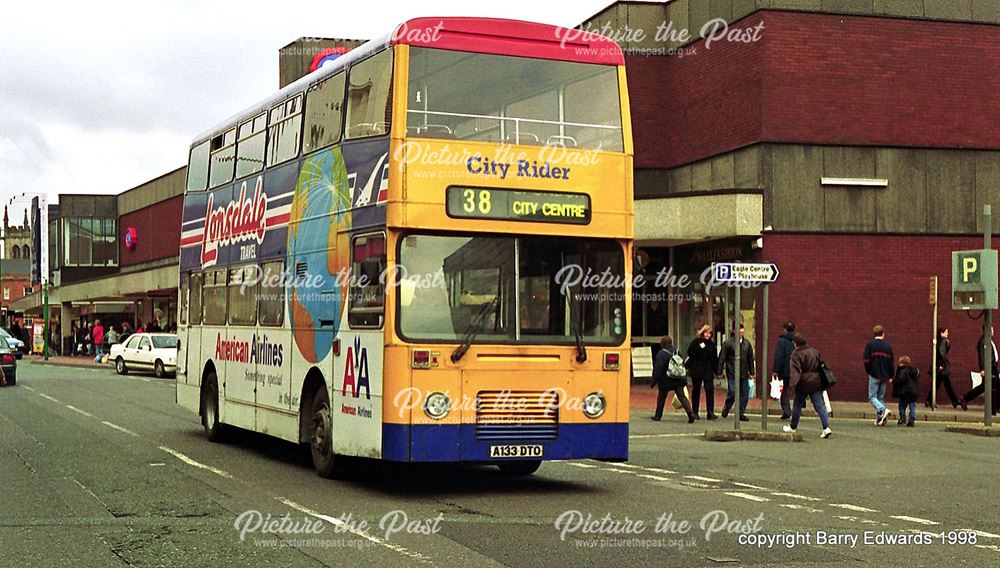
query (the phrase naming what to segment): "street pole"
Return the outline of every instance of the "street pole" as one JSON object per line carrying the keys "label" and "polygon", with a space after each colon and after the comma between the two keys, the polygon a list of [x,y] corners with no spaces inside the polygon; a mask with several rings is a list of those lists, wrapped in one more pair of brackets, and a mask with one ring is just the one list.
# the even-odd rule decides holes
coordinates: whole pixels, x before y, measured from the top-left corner
{"label": "street pole", "polygon": [[46,277],[42,282],[43,304],[43,317],[44,321],[43,332],[43,358],[46,362],[48,359],[49,341],[49,322],[50,314],[48,298],[48,282]]}
{"label": "street pole", "polygon": [[762,367],[758,370],[757,375],[763,378],[760,386],[762,415],[762,431],[767,431],[767,427],[769,406],[769,389],[763,382],[765,378],[769,376],[767,372],[768,366],[768,317],[769,285],[765,283],[763,287],[763,332],[762,341],[758,343],[759,347],[762,351]]}
{"label": "street pole", "polygon": [[932,357],[932,388],[931,409],[936,410],[936,395],[937,373],[938,337],[937,329],[938,325],[938,291],[938,277],[934,275],[931,279],[931,289],[930,298],[933,308],[933,324],[932,328],[933,336],[932,346],[933,350]]}
{"label": "street pole", "polygon": [[[732,335],[734,347],[734,390],[735,396],[734,413],[734,418],[735,430],[740,430],[741,404],[741,354],[742,348],[739,331],[741,323],[741,284],[737,281],[733,286],[735,293],[735,299],[734,303],[735,311],[735,321]],[[725,372],[725,365],[723,362],[723,372]]]}
{"label": "street pole", "polygon": [[[992,426],[992,360],[993,356],[992,339],[992,310],[985,310],[984,334],[983,364],[984,374],[984,425],[988,428]],[[991,241],[992,225],[991,205],[986,204],[983,210],[984,244],[984,250],[992,250],[992,245]]]}

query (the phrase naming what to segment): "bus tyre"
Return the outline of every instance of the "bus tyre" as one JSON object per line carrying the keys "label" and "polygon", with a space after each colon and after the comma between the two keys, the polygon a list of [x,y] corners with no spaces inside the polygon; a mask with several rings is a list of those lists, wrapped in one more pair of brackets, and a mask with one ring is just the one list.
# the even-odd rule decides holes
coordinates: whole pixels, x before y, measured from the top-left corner
{"label": "bus tyre", "polygon": [[162,360],[157,359],[154,364],[154,371],[155,377],[160,378],[164,378],[166,375],[165,369]]}
{"label": "bus tyre", "polygon": [[122,375],[128,375],[128,370],[123,359],[120,355],[115,362],[115,369],[117,374]]}
{"label": "bus tyre", "polygon": [[202,423],[204,427],[207,439],[211,442],[216,443],[224,442],[225,436],[225,426],[219,422],[219,396],[216,376],[214,372],[208,374],[205,379],[205,383],[202,390]]}
{"label": "bus tyre", "polygon": [[309,440],[311,455],[314,467],[319,476],[326,478],[333,478],[336,474],[336,458],[332,449],[332,417],[328,392],[324,384],[316,394],[311,411],[311,419]]}
{"label": "bus tyre", "polygon": [[502,475],[510,477],[523,476],[527,476],[536,472],[539,468],[542,462],[538,460],[536,461],[520,461],[501,463],[497,464]]}

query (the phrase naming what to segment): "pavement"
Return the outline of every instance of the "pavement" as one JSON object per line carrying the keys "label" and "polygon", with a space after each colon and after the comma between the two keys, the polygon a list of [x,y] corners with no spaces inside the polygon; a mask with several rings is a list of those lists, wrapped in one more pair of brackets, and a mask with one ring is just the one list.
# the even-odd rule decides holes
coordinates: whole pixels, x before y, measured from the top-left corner
{"label": "pavement", "polygon": [[470,464],[399,464],[353,459],[347,480],[326,480],[316,477],[301,447],[249,432],[236,432],[227,444],[211,444],[204,437],[196,415],[175,405],[173,380],[136,375],[118,376],[109,369],[40,365],[29,360],[19,369],[18,386],[0,388],[0,551],[0,566],[399,566],[537,567],[542,566],[996,566],[1000,561],[1000,518],[997,514],[996,439],[945,433],[943,425],[931,423],[912,428],[874,428],[861,420],[835,419],[833,437],[821,441],[817,420],[805,417],[800,429],[803,443],[714,444],[703,440],[705,421],[690,424],[673,412],[658,423],[637,412],[630,423],[630,461],[618,464],[584,460],[545,463],[531,478],[505,478],[494,467]]}

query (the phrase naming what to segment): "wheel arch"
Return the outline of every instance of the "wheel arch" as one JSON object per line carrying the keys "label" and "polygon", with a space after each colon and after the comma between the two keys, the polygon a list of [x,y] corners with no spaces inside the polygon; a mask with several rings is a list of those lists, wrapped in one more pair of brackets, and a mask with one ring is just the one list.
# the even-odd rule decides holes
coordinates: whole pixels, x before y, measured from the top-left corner
{"label": "wheel arch", "polygon": [[312,418],[312,409],[316,394],[322,389],[327,388],[325,378],[320,370],[316,367],[311,367],[307,373],[303,385],[299,402],[299,442],[302,443],[309,441],[309,430]]}
{"label": "wheel arch", "polygon": [[218,377],[213,361],[209,360],[205,365],[202,372],[199,385],[199,410],[198,412],[199,416],[203,416],[204,406],[204,397],[203,395],[206,381],[205,380],[209,373],[214,373],[216,376],[216,382]]}

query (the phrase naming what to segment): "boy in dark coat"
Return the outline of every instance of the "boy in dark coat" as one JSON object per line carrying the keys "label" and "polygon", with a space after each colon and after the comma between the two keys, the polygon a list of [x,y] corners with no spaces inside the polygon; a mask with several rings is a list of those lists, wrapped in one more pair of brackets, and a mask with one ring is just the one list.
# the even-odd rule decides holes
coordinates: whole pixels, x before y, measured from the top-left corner
{"label": "boy in dark coat", "polygon": [[[892,397],[899,399],[899,414],[898,425],[914,426],[916,415],[916,403],[919,393],[919,370],[911,365],[911,358],[906,355],[899,357],[898,363],[892,383]],[[909,408],[909,417],[907,420],[906,409]]]}

